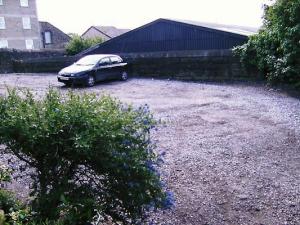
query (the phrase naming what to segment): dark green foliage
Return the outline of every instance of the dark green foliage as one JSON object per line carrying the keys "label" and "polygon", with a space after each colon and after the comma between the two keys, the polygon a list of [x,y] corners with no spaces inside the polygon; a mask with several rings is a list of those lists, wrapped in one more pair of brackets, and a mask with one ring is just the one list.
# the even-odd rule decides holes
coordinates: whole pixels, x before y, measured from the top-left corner
{"label": "dark green foliage", "polygon": [[107,96],[100,97],[89,94],[78,95],[71,93],[64,97],[51,88],[43,100],[35,100],[31,92],[27,91],[19,92],[15,90],[8,90],[9,96],[0,98],[0,144],[4,144],[10,152],[26,163],[34,170],[31,175],[33,179],[34,199],[32,207],[42,221],[59,219],[66,224],[83,224],[94,219],[97,212],[104,218],[110,217],[115,221],[121,221],[127,224],[134,224],[141,220],[149,208],[171,207],[173,203],[173,195],[164,193],[157,169],[158,159],[153,151],[154,147],[150,140],[150,130],[156,124],[146,106],[135,109]]}
{"label": "dark green foliage", "polygon": [[264,25],[257,35],[252,36],[248,42],[244,45],[236,48],[235,51],[241,58],[242,63],[247,66],[255,66],[266,74],[267,80],[271,83],[284,83],[291,84],[300,89],[300,10],[300,0],[277,0],[273,6],[265,6]]}
{"label": "dark green foliage", "polygon": [[72,38],[66,47],[66,51],[68,55],[75,55],[93,46],[103,42],[103,39],[99,37],[93,38],[89,38],[85,39],[80,37],[81,36],[74,34],[76,35],[72,35]]}

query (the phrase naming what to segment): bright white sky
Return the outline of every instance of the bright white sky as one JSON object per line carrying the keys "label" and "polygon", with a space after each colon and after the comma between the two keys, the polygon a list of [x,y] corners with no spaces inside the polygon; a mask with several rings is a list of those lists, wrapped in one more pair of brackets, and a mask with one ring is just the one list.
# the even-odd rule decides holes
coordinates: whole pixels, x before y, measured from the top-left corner
{"label": "bright white sky", "polygon": [[81,34],[92,25],[113,26],[132,29],[152,21],[158,18],[172,18],[186,20],[191,20],[203,22],[211,22],[225,24],[258,27],[262,24],[261,18],[263,14],[262,5],[270,0],[37,0],[39,20],[49,22],[61,29],[67,33],[76,33]]}

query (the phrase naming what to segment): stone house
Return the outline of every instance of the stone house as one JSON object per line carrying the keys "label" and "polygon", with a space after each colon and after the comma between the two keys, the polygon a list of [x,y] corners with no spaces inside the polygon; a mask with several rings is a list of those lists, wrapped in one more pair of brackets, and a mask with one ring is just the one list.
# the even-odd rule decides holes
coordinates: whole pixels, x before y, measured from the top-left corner
{"label": "stone house", "polygon": [[92,26],[80,36],[83,38],[92,38],[99,37],[106,41],[113,38],[123,34],[131,30],[127,29],[121,29],[111,26]]}
{"label": "stone house", "polygon": [[36,0],[0,0],[0,48],[4,48],[27,49],[29,50],[34,49],[40,49],[42,46],[40,35],[40,28],[37,15]]}
{"label": "stone house", "polygon": [[45,48],[48,49],[58,49],[63,48],[65,44],[69,41],[70,37],[69,37],[57,28],[50,24],[46,22],[39,22],[37,12],[36,0],[0,0],[0,48],[7,48],[23,50],[41,50]]}
{"label": "stone house", "polygon": [[71,39],[70,36],[69,36],[59,29],[53,25],[48,22],[39,22],[40,24],[41,37],[43,46],[41,46],[45,49],[64,49],[66,45],[70,40]]}

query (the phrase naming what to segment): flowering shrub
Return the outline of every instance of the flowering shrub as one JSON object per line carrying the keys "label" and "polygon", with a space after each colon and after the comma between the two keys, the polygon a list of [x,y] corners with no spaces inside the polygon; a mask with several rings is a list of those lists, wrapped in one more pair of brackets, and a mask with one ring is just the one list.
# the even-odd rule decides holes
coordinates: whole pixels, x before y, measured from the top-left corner
{"label": "flowering shrub", "polygon": [[59,220],[66,224],[83,224],[94,221],[96,216],[100,215],[103,220],[108,218],[128,224],[133,224],[141,222],[149,209],[169,208],[173,205],[174,199],[173,195],[165,192],[158,172],[159,157],[153,151],[155,146],[151,143],[150,131],[156,124],[147,106],[141,107],[137,109],[123,104],[108,96],[98,97],[91,94],[77,95],[71,92],[62,97],[58,92],[50,89],[43,100],[35,100],[32,93],[28,90],[20,92],[15,90],[8,90],[8,96],[0,98],[0,144],[4,144],[9,151],[27,164],[31,169],[32,186],[33,190],[31,194],[34,199],[31,206],[41,220]]}

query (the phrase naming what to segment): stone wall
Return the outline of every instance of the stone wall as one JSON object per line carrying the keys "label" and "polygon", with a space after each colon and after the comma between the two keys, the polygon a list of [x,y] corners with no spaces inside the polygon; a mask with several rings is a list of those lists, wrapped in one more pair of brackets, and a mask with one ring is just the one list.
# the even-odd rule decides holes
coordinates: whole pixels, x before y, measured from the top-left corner
{"label": "stone wall", "polygon": [[256,81],[264,79],[258,71],[245,71],[237,57],[234,57],[231,50],[211,50],[209,51],[199,51],[169,52],[137,54],[128,54],[123,56],[131,65],[131,74],[134,76],[179,80],[194,81]]}
{"label": "stone wall", "polygon": [[22,64],[26,65],[25,61],[36,60],[38,60],[46,58],[61,57],[65,55],[65,52],[63,51],[28,51],[14,50],[0,49],[0,73],[10,73],[17,72],[15,67],[15,63],[17,65]]}
{"label": "stone wall", "polygon": [[79,58],[74,57],[58,56],[60,57],[43,58],[39,58],[23,61],[13,61],[13,64],[14,72],[21,73],[56,73],[63,68],[69,66]]}
{"label": "stone wall", "polygon": [[[230,50],[216,50],[214,51],[201,51],[167,52],[128,54],[120,55],[130,64],[129,71],[130,75],[136,77],[147,77],[165,79],[171,79],[191,81],[256,81],[264,79],[257,71],[245,71],[241,65],[238,58],[234,57]],[[77,57],[53,57],[49,58],[38,58],[27,60],[18,60],[13,62],[13,70],[16,72],[28,72],[32,73],[37,72],[51,72],[56,73],[62,68],[71,64],[79,58]]]}

